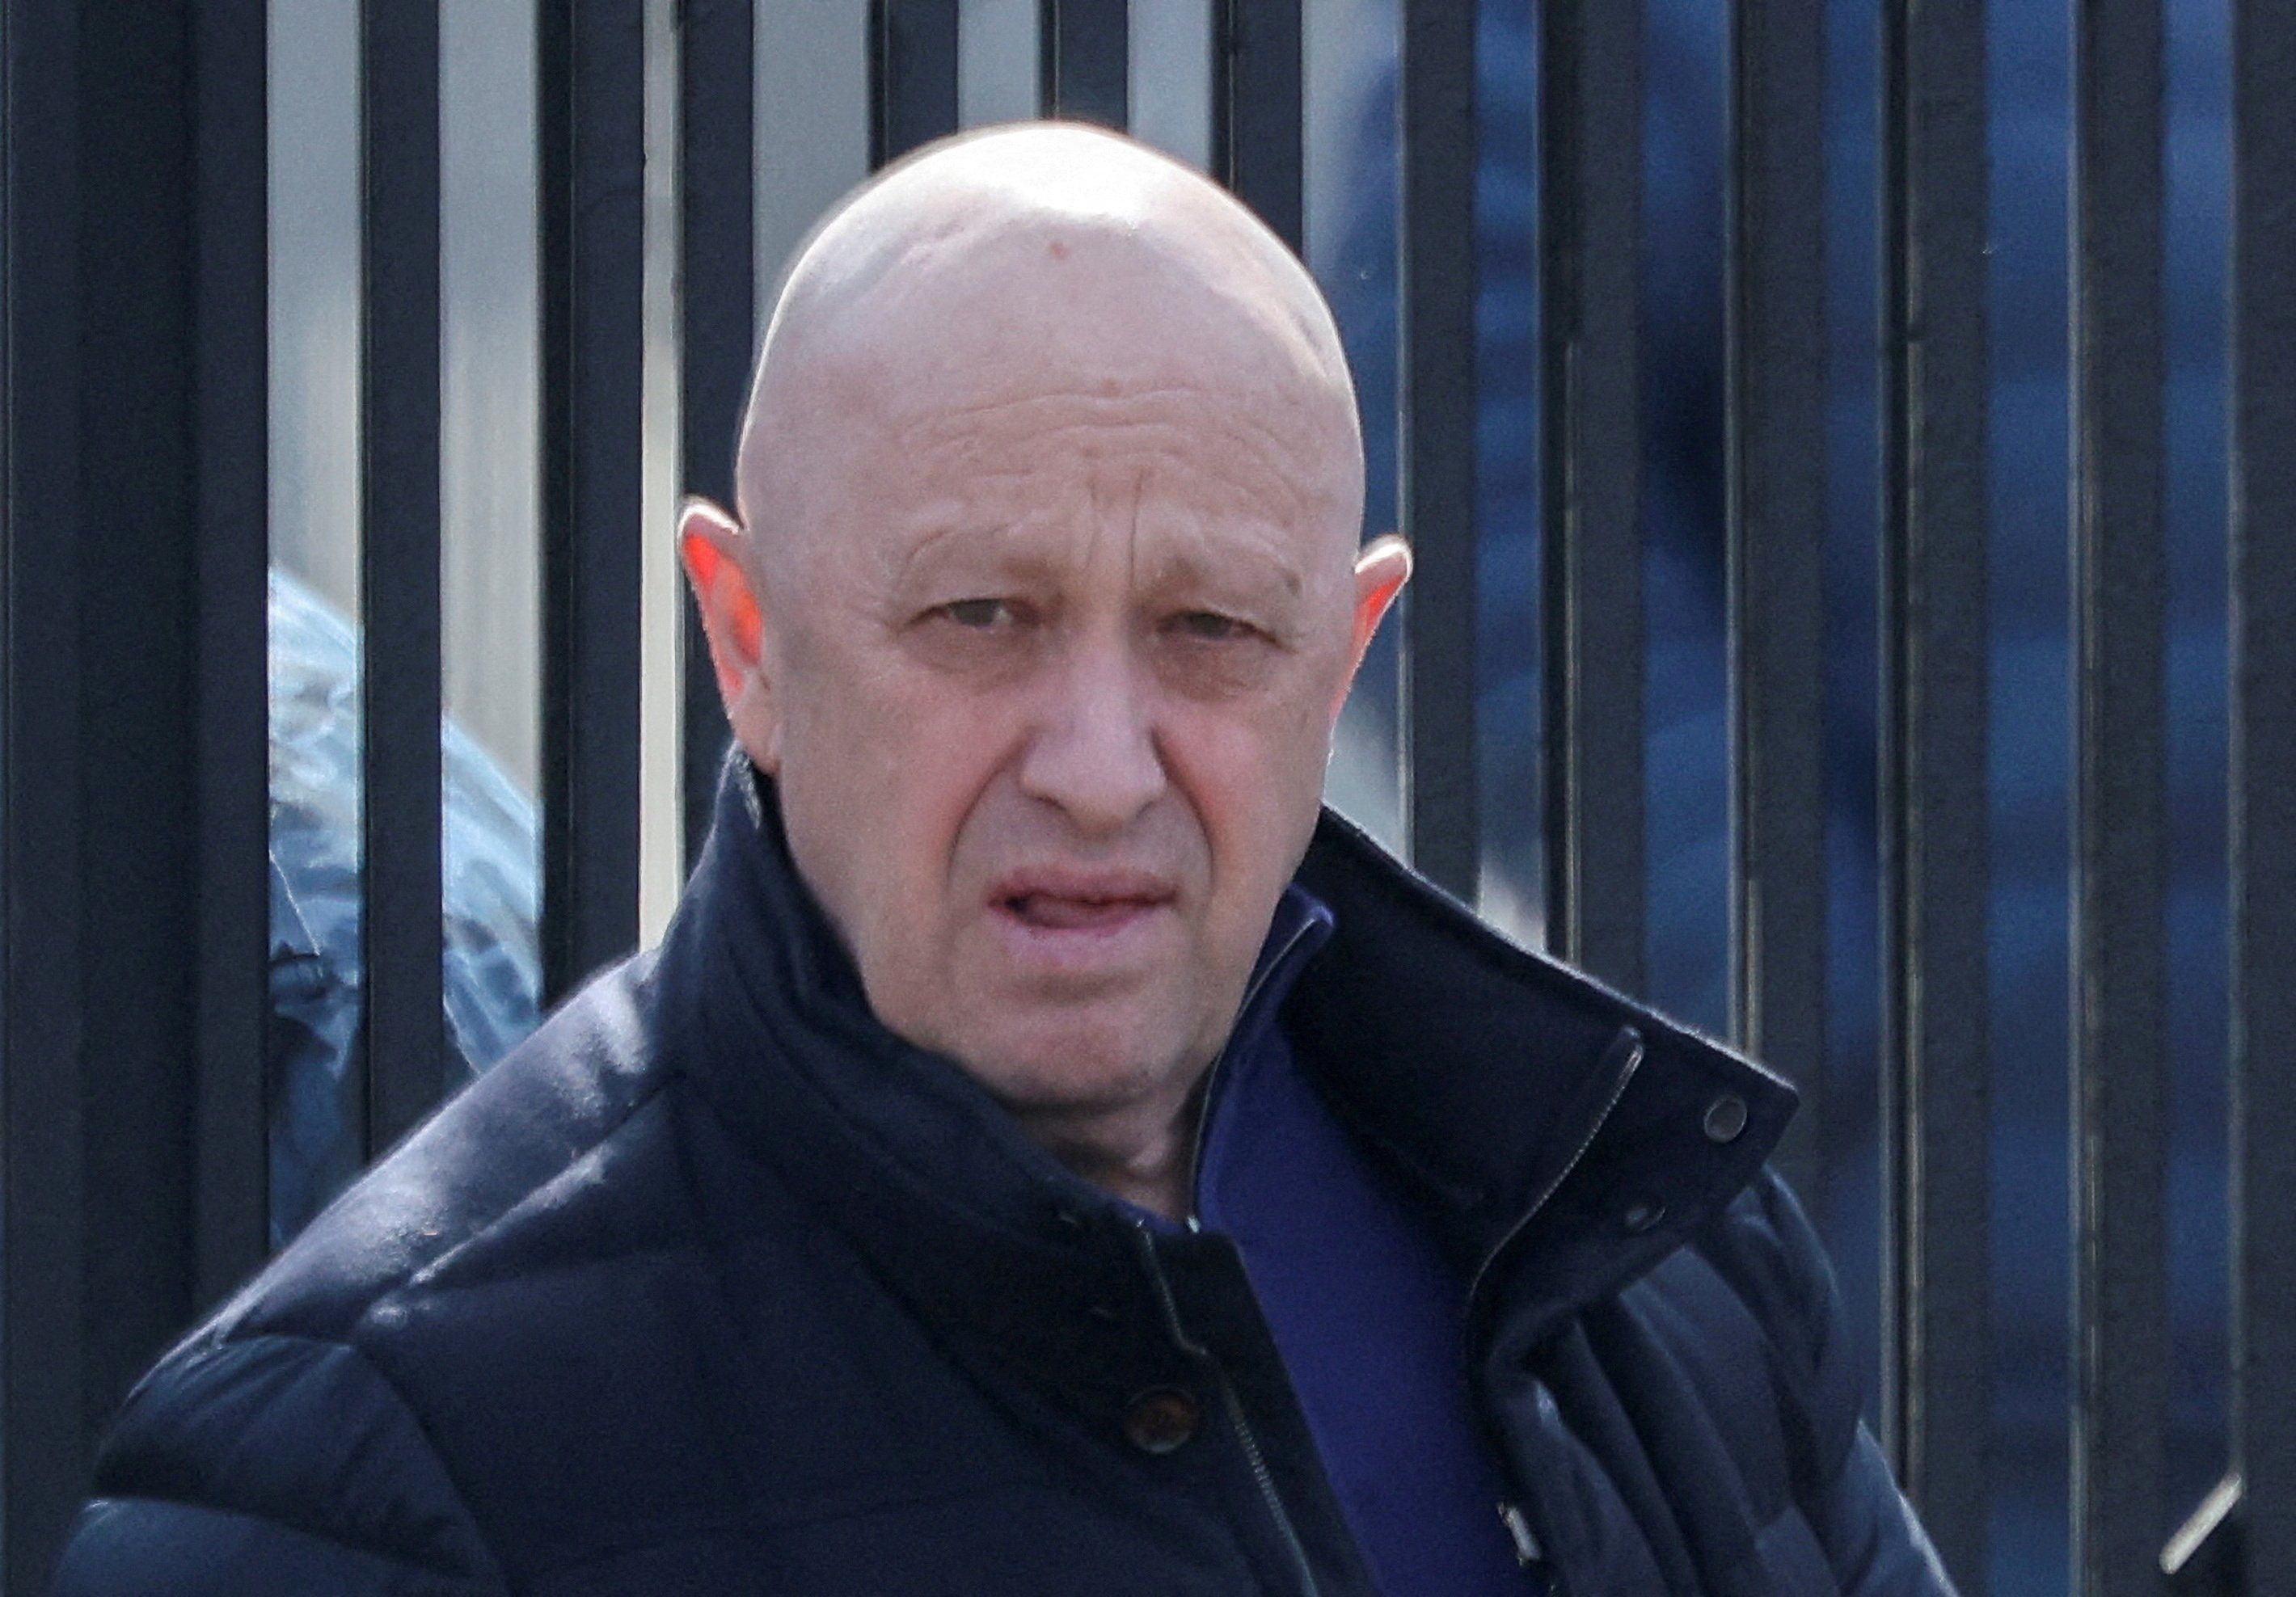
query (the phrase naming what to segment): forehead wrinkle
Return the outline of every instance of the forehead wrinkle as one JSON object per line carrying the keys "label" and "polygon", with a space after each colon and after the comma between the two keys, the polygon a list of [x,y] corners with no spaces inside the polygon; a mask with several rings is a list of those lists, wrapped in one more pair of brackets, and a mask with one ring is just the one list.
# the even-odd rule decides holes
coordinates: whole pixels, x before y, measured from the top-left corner
{"label": "forehead wrinkle", "polygon": [[[1153,460],[1200,482],[1218,483],[1234,496],[1281,521],[1314,520],[1329,486],[1281,431],[1237,412],[1235,430],[1208,440],[1201,420],[1165,417],[1067,417],[1015,436],[996,436],[967,423],[982,411],[958,415],[938,412],[895,431],[892,441],[903,457],[922,462],[951,457],[970,479],[1004,482],[1025,479],[1046,470],[1045,452],[1082,442],[1086,458],[1147,452]],[[1019,405],[1057,396],[997,403],[994,411],[1007,414]],[[1229,442],[1243,445],[1239,451],[1217,446]]]}
{"label": "forehead wrinkle", "polygon": [[[1148,504],[1146,470],[1136,481],[1132,521],[1132,564],[1129,575],[1136,588],[1216,585],[1220,576],[1240,563],[1272,575],[1290,597],[1300,597],[1306,586],[1306,572],[1294,540],[1277,528],[1278,524],[1248,517],[1242,524],[1230,523],[1230,536],[1218,540],[1201,517],[1185,512],[1159,519],[1155,528],[1143,533],[1142,514]],[[1143,559],[1152,562],[1144,575]]]}
{"label": "forehead wrinkle", "polygon": [[[1244,563],[1265,567],[1291,596],[1297,597],[1303,588],[1303,578],[1297,568],[1278,551],[1277,541],[1256,536],[1216,551],[1201,521],[1193,517],[1180,517],[1179,525],[1166,532],[1143,531],[1143,513],[1148,501],[1149,467],[1143,466],[1132,475],[1126,531],[1126,577],[1128,591],[1135,594],[1193,586],[1217,586],[1216,569],[1234,567],[1240,556],[1259,556]],[[1108,522],[1104,513],[1095,513],[1086,537],[1097,540]],[[1100,512],[1101,489],[1096,482],[1092,490],[1095,512]]]}
{"label": "forehead wrinkle", "polygon": [[[1119,430],[1081,423],[1043,430],[1001,445],[969,438],[953,438],[918,448],[920,456],[945,456],[971,480],[1020,481],[1059,468],[1044,457],[1049,453],[1080,455],[1084,461],[1118,463],[1144,455],[1200,485],[1218,484],[1230,496],[1253,502],[1276,501],[1279,512],[1303,512],[1315,495],[1309,484],[1287,463],[1251,451],[1238,458],[1206,460],[1192,441],[1164,424],[1139,424]],[[999,455],[1019,455],[1009,463]]]}
{"label": "forehead wrinkle", "polygon": [[1024,525],[1016,521],[988,522],[960,515],[928,532],[921,540],[902,552],[892,571],[895,586],[911,580],[915,566],[954,539],[985,543],[993,560],[1026,567],[1051,564],[1043,559],[1041,550],[1028,547]]}
{"label": "forehead wrinkle", "polygon": [[1122,431],[1163,428],[1191,437],[1205,430],[1207,411],[1216,412],[1219,431],[1230,437],[1244,434],[1255,442],[1258,453],[1294,479],[1317,476],[1316,449],[1292,430],[1281,428],[1253,405],[1234,404],[1215,390],[1185,383],[1109,395],[1063,389],[964,403],[924,411],[894,422],[894,436],[899,441],[929,445],[947,441],[973,441],[974,429],[1046,407],[1081,407],[1087,413],[1118,412],[1144,405],[1153,412],[1168,401],[1189,407],[1184,415],[1070,415],[1037,425],[1030,438],[1052,438],[1081,430]]}
{"label": "forehead wrinkle", "polygon": [[1137,469],[1133,480],[1127,537],[1127,579],[1128,587],[1135,592],[1138,590],[1140,575],[1141,516],[1146,495],[1148,467],[1144,463]]}

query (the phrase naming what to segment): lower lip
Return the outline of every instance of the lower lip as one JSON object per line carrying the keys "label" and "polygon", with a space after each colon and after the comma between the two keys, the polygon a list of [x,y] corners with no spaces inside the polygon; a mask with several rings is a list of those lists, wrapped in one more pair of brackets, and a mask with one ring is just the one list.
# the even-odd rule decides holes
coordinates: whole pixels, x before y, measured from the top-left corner
{"label": "lower lip", "polygon": [[1170,904],[1137,903],[1100,913],[1084,924],[1063,926],[1030,921],[1001,904],[993,907],[990,917],[1009,953],[1021,962],[1055,973],[1092,974],[1132,962],[1164,928],[1174,913]]}

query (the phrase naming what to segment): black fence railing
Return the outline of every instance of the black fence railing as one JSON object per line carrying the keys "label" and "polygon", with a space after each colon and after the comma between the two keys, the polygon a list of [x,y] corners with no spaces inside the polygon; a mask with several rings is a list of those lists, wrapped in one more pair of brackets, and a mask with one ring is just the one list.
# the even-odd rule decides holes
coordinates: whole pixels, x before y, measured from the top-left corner
{"label": "black fence railing", "polygon": [[439,1099],[447,1085],[443,976],[440,705],[442,701],[442,381],[440,28],[436,7],[376,5],[362,8],[360,78],[362,200],[361,486],[362,915],[368,1156],[393,1145]]}
{"label": "black fence railing", "polygon": [[2073,1560],[2084,1588],[2111,1597],[2152,1590],[2150,1518],[2127,1506],[2159,1501],[2169,1388],[2166,1227],[2166,1036],[2165,549],[2163,20],[2160,6],[2106,0],[2074,12],[2072,239],[2075,711],[2073,1061],[2076,1217]]}
{"label": "black fence railing", "polygon": [[1546,717],[1547,921],[1551,951],[1630,993],[1644,990],[1644,753],[1641,712],[1645,692],[1641,448],[1640,332],[1644,16],[1640,0],[1561,0],[1542,9],[1540,46],[1547,71],[1541,103],[1544,363],[1542,367]]}
{"label": "black fence railing", "polygon": [[[0,1509],[5,1590],[37,1591],[103,1429],[135,1374],[265,1252],[266,0],[4,0],[5,602],[0,615]],[[1964,1590],[1985,1590],[1991,1495],[1986,1026],[1988,533],[1987,6],[1883,0],[1880,836],[1884,1032],[1882,1422],[1891,1452]],[[2162,0],[2087,0],[2073,8],[2076,1372],[2071,1531],[2079,1591],[2161,1591],[2165,1323]],[[2275,1232],[2296,1185],[2296,0],[2234,0],[2231,451],[2234,1447],[2226,1485],[2169,1552],[2180,1590],[2296,1592],[2296,1255]],[[1835,1145],[1817,1070],[1826,1031],[1824,7],[1818,0],[1734,0],[1729,11],[1727,622],[1734,1027],[1810,1093],[1784,1158],[1813,1183]],[[541,0],[537,28],[543,595],[542,943],[545,992],[560,994],[638,937],[646,0]],[[1521,606],[1540,612],[1546,662],[1544,812],[1548,939],[1556,950],[1628,990],[1644,985],[1644,604],[1638,310],[1645,61],[1641,0],[1550,0],[1538,12],[1543,579]],[[439,10],[432,0],[366,0],[362,7],[365,1106],[371,1151],[414,1122],[441,1092]],[[1415,863],[1472,898],[1480,864],[1481,815],[1513,796],[1478,790],[1477,23],[1456,0],[1399,7],[1397,504],[1419,571],[1406,597],[1399,736],[1406,837]],[[759,306],[755,138],[756,0],[689,0],[676,7],[681,480],[730,495],[728,462]],[[1302,9],[1298,0],[1210,0],[1210,166],[1296,248],[1304,241]],[[955,129],[967,10],[957,0],[876,0],[853,15],[865,33],[875,164]],[[1121,126],[1128,112],[1124,0],[1039,0],[1040,107]],[[698,643],[684,644],[685,823],[691,849],[724,738]]]}
{"label": "black fence railing", "polygon": [[2296,7],[2241,0],[2232,7],[2233,175],[2230,307],[2230,714],[2232,1326],[2234,1468],[2245,1491],[2243,1553],[2251,1592],[2296,1582],[2296,1250],[2289,1246],[2285,1199],[2296,1180],[2296,982],[2290,979],[2296,943],[2296,451],[2286,446],[2296,428]]}
{"label": "black fence railing", "polygon": [[1986,1030],[1987,942],[1985,919],[1969,907],[1987,902],[1988,430],[1986,9],[1981,0],[1890,8],[1883,31],[1880,733],[1882,1137],[1889,1224],[1883,1248],[1882,1421],[1904,1482],[1922,1505],[1952,1569],[1981,1567],[1989,1489],[1987,1448],[1970,1444],[1989,1431],[1991,1370],[1988,1238],[1991,1087]]}

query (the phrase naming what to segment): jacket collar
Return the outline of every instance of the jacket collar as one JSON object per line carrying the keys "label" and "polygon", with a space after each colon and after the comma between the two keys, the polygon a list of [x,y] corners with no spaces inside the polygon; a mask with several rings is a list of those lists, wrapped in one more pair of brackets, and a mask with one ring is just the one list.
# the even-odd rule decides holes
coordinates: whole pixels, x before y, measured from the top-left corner
{"label": "jacket collar", "polygon": [[1485,1311],[1500,1298],[1539,1311],[1515,1323],[1516,1334],[1537,1337],[1558,1315],[1620,1290],[1714,1219],[1756,1177],[1796,1109],[1794,1088],[1752,1061],[1547,956],[1517,946],[1390,856],[1349,822],[1326,808],[1297,880],[1332,908],[1336,928],[1329,946],[1300,977],[1284,1016],[1293,1041],[1338,1113],[1406,1173]]}
{"label": "jacket collar", "polygon": [[[1325,947],[1297,972],[1281,1015],[1304,1067],[1336,1111],[1399,1172],[1479,1298],[1536,1302],[1539,1323],[1619,1289],[1715,1216],[1753,1178],[1793,1111],[1793,1090],[1751,1061],[1546,957],[1513,946],[1327,809],[1297,879],[1336,925]],[[1015,1343],[1074,1337],[1065,1309],[1103,1325],[1138,1322],[1139,1250],[1148,1237],[1131,1208],[1079,1180],[1025,1137],[986,1091],[951,1061],[898,1039],[869,1014],[857,972],[791,864],[770,788],[736,752],[722,782],[712,831],[652,976],[686,1039],[675,1061],[740,1137],[908,1290]]]}

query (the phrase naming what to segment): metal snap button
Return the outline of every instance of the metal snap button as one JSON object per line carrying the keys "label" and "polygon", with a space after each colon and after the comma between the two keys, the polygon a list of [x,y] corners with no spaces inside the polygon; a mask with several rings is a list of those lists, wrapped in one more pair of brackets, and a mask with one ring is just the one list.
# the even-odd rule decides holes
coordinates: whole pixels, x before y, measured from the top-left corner
{"label": "metal snap button", "polygon": [[1626,1212],[1623,1217],[1623,1224],[1629,1233],[1638,1234],[1645,1233],[1656,1226],[1664,1217],[1667,1209],[1663,1203],[1653,1200],[1636,1201]]}
{"label": "metal snap button", "polygon": [[1718,1144],[1726,1144],[1735,1140],[1744,1131],[1749,1117],[1748,1105],[1743,1098],[1735,1094],[1725,1094],[1714,1100],[1707,1109],[1703,1120],[1704,1133],[1710,1141]]}
{"label": "metal snap button", "polygon": [[1128,1440],[1144,1452],[1159,1455],[1169,1454],[1188,1442],[1201,1429],[1203,1415],[1201,1405],[1193,1394],[1180,1388],[1160,1387],[1147,1389],[1131,1399],[1123,1418],[1123,1429]]}

